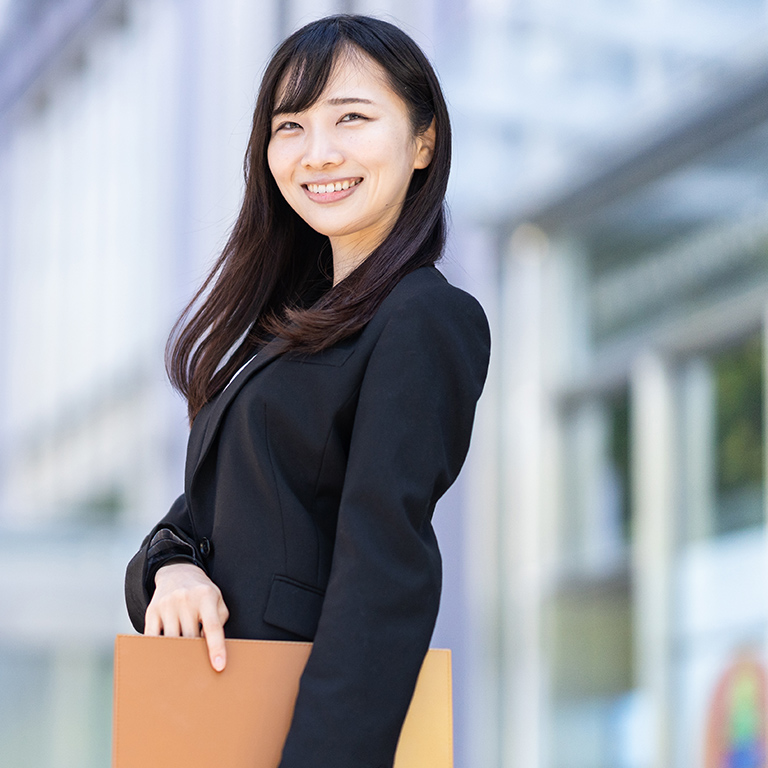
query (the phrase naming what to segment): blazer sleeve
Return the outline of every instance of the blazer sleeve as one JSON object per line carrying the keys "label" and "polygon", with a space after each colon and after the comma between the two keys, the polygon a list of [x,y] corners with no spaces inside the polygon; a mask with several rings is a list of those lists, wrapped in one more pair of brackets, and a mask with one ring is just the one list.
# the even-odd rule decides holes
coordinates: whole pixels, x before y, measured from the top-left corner
{"label": "blazer sleeve", "polygon": [[360,389],[339,512],[331,574],[314,645],[302,678],[292,722],[279,768],[389,768],[393,764],[398,738],[434,627],[441,588],[441,559],[430,519],[436,502],[458,475],[468,449],[476,403],[486,378],[490,343],[487,321],[478,303],[467,294],[452,288],[433,296],[414,296],[392,313],[373,350]]}
{"label": "blazer sleeve", "polygon": [[[203,561],[198,555],[194,536],[185,496],[181,495],[175,501],[166,515],[152,530],[144,540],[139,550],[130,561],[126,569],[125,584],[125,596],[129,617],[134,628],[140,633],[144,633],[145,613],[154,591],[154,574],[161,565],[173,559],[184,559],[204,569]],[[164,530],[172,534],[171,541],[157,542],[156,534]]]}

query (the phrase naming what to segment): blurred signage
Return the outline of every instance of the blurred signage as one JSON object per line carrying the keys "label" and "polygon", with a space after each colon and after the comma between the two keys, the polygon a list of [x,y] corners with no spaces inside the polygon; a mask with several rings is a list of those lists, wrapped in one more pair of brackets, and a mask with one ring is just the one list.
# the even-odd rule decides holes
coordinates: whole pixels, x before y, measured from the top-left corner
{"label": "blurred signage", "polygon": [[739,656],[723,674],[716,685],[709,708],[706,737],[705,768],[766,768],[768,764],[766,760],[766,721],[768,717],[767,678],[765,666],[753,655],[745,654]]}
{"label": "blurred signage", "polygon": [[662,251],[641,256],[625,267],[613,270],[595,280],[591,290],[592,320],[595,333],[598,337],[619,331],[633,323],[647,320],[649,313],[668,309],[692,299],[699,299],[711,291],[721,288],[725,282],[744,274],[754,273],[756,267],[768,267],[768,210],[762,208],[744,215],[736,221],[710,227],[674,244]]}

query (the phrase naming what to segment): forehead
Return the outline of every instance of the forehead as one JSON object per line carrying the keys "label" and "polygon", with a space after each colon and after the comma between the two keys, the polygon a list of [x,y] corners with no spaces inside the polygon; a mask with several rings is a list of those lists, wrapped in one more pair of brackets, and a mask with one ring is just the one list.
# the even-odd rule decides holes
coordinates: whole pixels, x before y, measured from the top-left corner
{"label": "forehead", "polygon": [[[365,53],[356,49],[347,49],[339,52],[332,66],[325,86],[318,94],[316,99],[302,105],[302,111],[316,105],[335,100],[358,98],[381,104],[393,104],[405,108],[404,104],[398,95],[391,87],[388,75],[382,66]],[[296,101],[289,96],[286,100],[286,90],[300,93],[309,89],[309,83],[302,83],[302,74],[298,75],[298,83],[294,82],[297,74],[293,67],[289,67],[281,79],[275,95],[275,112],[286,111],[297,111],[291,102]]]}

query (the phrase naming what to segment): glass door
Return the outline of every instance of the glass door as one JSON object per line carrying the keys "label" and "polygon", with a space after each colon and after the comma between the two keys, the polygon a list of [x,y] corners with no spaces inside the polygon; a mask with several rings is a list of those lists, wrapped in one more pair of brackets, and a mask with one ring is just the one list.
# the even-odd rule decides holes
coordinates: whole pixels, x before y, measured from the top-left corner
{"label": "glass door", "polygon": [[678,536],[674,557],[672,637],[673,691],[677,721],[674,729],[675,767],[701,766],[766,768],[765,652],[768,605],[765,511],[764,335],[756,333],[726,347],[684,360],[680,366],[677,416],[681,473]]}

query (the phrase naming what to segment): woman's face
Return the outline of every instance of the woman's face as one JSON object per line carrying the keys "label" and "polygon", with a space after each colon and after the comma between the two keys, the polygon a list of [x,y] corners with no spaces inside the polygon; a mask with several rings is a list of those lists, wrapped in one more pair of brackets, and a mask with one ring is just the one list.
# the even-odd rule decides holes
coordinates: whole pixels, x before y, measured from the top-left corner
{"label": "woman's face", "polygon": [[293,210],[314,230],[329,237],[333,249],[335,270],[342,264],[353,269],[386,237],[400,213],[414,169],[427,167],[431,158],[434,144],[434,129],[414,137],[406,105],[388,84],[384,70],[366,54],[340,56],[322,94],[315,104],[299,114],[274,114],[268,152],[268,164],[279,189]]}

